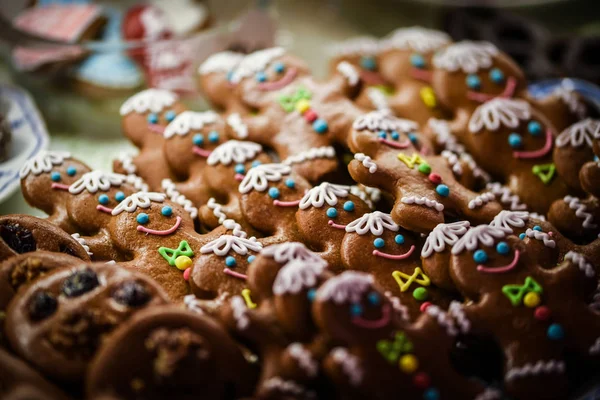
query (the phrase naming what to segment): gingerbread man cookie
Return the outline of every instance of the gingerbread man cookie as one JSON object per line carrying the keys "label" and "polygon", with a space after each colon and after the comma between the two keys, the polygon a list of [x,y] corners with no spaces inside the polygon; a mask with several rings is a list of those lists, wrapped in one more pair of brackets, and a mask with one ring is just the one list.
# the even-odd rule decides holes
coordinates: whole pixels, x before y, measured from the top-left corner
{"label": "gingerbread man cookie", "polygon": [[87,396],[92,399],[111,398],[129,398],[162,399],[170,397],[180,399],[196,399],[201,392],[201,398],[210,400],[244,398],[251,393],[256,374],[255,370],[244,358],[238,346],[221,326],[209,317],[200,315],[172,306],[160,306],[147,309],[136,314],[116,330],[96,355],[88,372],[86,382]]}
{"label": "gingerbread man cookie", "polygon": [[120,324],[140,309],[166,303],[167,299],[165,292],[155,282],[144,275],[130,271],[117,265],[83,263],[75,267],[59,269],[35,281],[15,296],[8,307],[5,328],[8,339],[16,352],[33,364],[47,375],[62,381],[78,381],[85,375],[87,366],[106,336]]}
{"label": "gingerbread man cookie", "polygon": [[[341,399],[358,399],[362,398],[385,399],[392,398],[402,393],[402,397],[420,399],[454,398],[467,399],[500,399],[498,391],[485,387],[458,374],[451,363],[450,354],[457,331],[454,321],[436,306],[429,306],[426,311],[413,325],[406,320],[406,309],[400,304],[391,302],[374,283],[372,276],[361,272],[347,271],[328,280],[317,290],[313,306],[313,315],[318,326],[338,344],[329,354],[323,363],[324,372],[332,381]],[[436,343],[435,348],[431,347],[432,342]]]}
{"label": "gingerbread man cookie", "polygon": [[160,190],[162,180],[166,178],[173,178],[168,167],[163,150],[165,140],[163,134],[166,126],[175,119],[175,117],[186,109],[184,105],[179,102],[176,94],[166,90],[156,89],[146,89],[129,98],[120,108],[120,113],[122,117],[122,128],[125,135],[139,150],[139,154],[133,157],[125,156],[113,163],[113,169],[117,172],[124,174],[136,174],[143,178],[152,190]]}
{"label": "gingerbread man cookie", "polygon": [[222,110],[229,110],[237,113],[246,114],[250,111],[234,97],[229,94],[233,87],[230,81],[232,72],[244,58],[244,54],[231,51],[223,51],[210,56],[202,63],[198,69],[198,83],[199,89],[215,108]]}
{"label": "gingerbread man cookie", "polygon": [[237,114],[229,115],[228,120],[233,118],[237,125],[241,125],[245,129],[236,129],[239,138],[251,140],[274,149],[282,160],[289,160],[300,175],[313,182],[337,172],[338,162],[332,147],[335,143],[344,146],[352,121],[362,112],[348,99],[357,91],[360,84],[360,78],[356,69],[347,63],[342,63],[338,74],[325,83],[315,82],[304,63],[281,48],[270,48],[249,54],[232,70],[229,81],[233,87],[223,95],[234,100],[222,100],[228,103],[232,101],[243,104],[252,114],[245,116]]}
{"label": "gingerbread man cookie", "polygon": [[461,215],[470,220],[481,222],[488,222],[501,210],[500,205],[489,196],[485,197],[469,190],[457,182],[453,172],[443,156],[425,155],[418,149],[429,148],[429,142],[424,138],[412,139],[401,134],[411,122],[395,118],[385,111],[374,111],[359,118],[355,121],[349,141],[350,148],[356,153],[349,166],[350,173],[356,181],[369,186],[374,186],[393,196],[395,200],[392,217],[399,225],[408,230],[425,233],[432,229],[449,215]]}

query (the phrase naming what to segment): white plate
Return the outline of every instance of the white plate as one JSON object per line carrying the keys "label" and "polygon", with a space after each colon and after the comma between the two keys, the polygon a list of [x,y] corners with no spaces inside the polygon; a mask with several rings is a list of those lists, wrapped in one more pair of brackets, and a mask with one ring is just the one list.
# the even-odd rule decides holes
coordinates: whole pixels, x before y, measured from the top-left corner
{"label": "white plate", "polygon": [[28,93],[17,87],[5,85],[0,85],[0,99],[3,111],[7,113],[7,117],[12,129],[12,140],[10,144],[9,157],[6,161],[0,164],[0,203],[2,202],[18,189],[20,185],[19,170],[26,160],[36,155],[48,147],[49,137],[45,124],[36,106]]}

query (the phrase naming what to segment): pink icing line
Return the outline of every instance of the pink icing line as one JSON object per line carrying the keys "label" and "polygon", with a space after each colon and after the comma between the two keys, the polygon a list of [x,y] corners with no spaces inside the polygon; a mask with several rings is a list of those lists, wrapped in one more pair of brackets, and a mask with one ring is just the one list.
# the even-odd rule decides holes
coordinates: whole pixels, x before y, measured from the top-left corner
{"label": "pink icing line", "polygon": [[291,201],[285,201],[273,200],[273,205],[283,207],[294,207],[298,206],[301,200]]}
{"label": "pink icing line", "polygon": [[506,85],[504,91],[500,95],[496,96],[484,93],[481,93],[470,91],[467,92],[467,97],[471,100],[483,103],[492,99],[496,97],[511,98],[514,96],[514,92],[517,85],[516,78],[512,77],[508,77]]}
{"label": "pink icing line", "polygon": [[385,85],[386,83],[379,73],[375,72],[362,70],[361,72],[360,70],[360,78],[368,85]]}
{"label": "pink icing line", "polygon": [[51,187],[52,189],[56,189],[68,191],[70,186],[71,185],[67,185],[58,183],[52,183]]}
{"label": "pink icing line", "polygon": [[245,280],[247,279],[247,275],[236,272],[228,268],[225,268],[223,271],[224,273],[237,278]]}
{"label": "pink icing line", "polygon": [[501,267],[495,268],[489,268],[482,265],[478,265],[476,269],[480,272],[491,273],[502,273],[507,272],[513,269],[517,264],[519,260],[520,256],[520,252],[519,250],[515,250],[515,255],[511,263],[507,265]]}
{"label": "pink icing line", "polygon": [[257,86],[259,90],[266,91],[271,91],[280,89],[286,86],[294,80],[297,74],[297,68],[289,68],[285,75],[280,79],[276,81],[259,83]]}
{"label": "pink icing line", "polygon": [[242,181],[244,179],[244,175],[242,174],[236,173],[235,175],[235,179],[239,181]]}
{"label": "pink icing line", "polygon": [[543,157],[551,150],[553,141],[553,135],[548,128],[546,131],[546,140],[544,146],[540,149],[532,151],[520,152],[513,152],[513,157],[516,158],[526,159]]}
{"label": "pink icing line", "polygon": [[360,327],[368,329],[376,329],[381,328],[385,326],[389,323],[390,319],[390,308],[389,304],[382,305],[382,317],[377,320],[367,320],[362,318],[358,316],[352,318],[352,323]]}
{"label": "pink icing line", "polygon": [[416,68],[412,68],[411,70],[411,74],[413,78],[426,82],[430,82],[432,77],[432,72],[430,71]]}
{"label": "pink icing line", "polygon": [[178,216],[175,224],[170,228],[166,230],[156,230],[150,229],[140,225],[138,225],[137,230],[148,234],[159,235],[163,236],[172,234],[174,232],[178,229],[182,221],[182,217]]}
{"label": "pink icing line", "polygon": [[406,253],[398,255],[394,255],[382,252],[378,250],[373,250],[373,255],[393,260],[402,260],[408,258],[413,253],[415,249],[415,245],[411,245],[411,247]]}
{"label": "pink icing line", "polygon": [[208,150],[203,149],[196,146],[194,146],[192,150],[194,154],[206,158],[208,158],[212,152]]}
{"label": "pink icing line", "polygon": [[165,128],[165,126],[154,124],[148,124],[148,129],[153,132],[159,134],[163,135]]}
{"label": "pink icing line", "polygon": [[339,229],[345,229],[346,227],[346,225],[342,225],[338,224],[331,220],[329,220],[328,223],[328,225],[334,228]]}
{"label": "pink icing line", "polygon": [[112,208],[109,208],[102,205],[97,205],[96,208],[99,211],[111,214],[113,210]]}
{"label": "pink icing line", "polygon": [[394,148],[400,149],[404,149],[410,146],[411,142],[410,141],[398,142],[391,141],[387,139],[383,138],[378,138],[378,141],[387,145]]}

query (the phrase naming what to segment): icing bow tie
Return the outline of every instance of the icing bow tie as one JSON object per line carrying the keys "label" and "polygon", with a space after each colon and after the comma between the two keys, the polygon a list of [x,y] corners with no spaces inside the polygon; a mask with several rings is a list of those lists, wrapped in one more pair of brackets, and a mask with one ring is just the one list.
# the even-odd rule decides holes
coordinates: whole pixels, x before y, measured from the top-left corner
{"label": "icing bow tie", "polygon": [[311,100],[311,93],[307,89],[303,87],[299,87],[294,94],[290,95],[283,95],[279,97],[279,102],[282,107],[286,112],[292,112],[295,108],[297,103],[301,100]]}
{"label": "icing bow tie", "polygon": [[376,346],[377,350],[381,353],[384,358],[392,364],[398,361],[400,355],[404,353],[408,353],[412,351],[412,343],[408,340],[403,332],[396,332],[395,336],[393,341],[385,340],[381,340],[377,342]]}
{"label": "icing bow tie", "polygon": [[187,241],[183,240],[185,241],[181,241],[177,249],[173,249],[165,247],[160,247],[158,251],[161,256],[168,262],[170,266],[174,266],[177,258],[180,256],[194,257],[194,253]]}
{"label": "icing bow tie", "polygon": [[502,291],[505,295],[515,307],[521,305],[524,297],[527,293],[532,292],[539,294],[543,294],[543,289],[540,284],[530,277],[526,277],[525,281],[523,285],[507,285],[503,286]]}

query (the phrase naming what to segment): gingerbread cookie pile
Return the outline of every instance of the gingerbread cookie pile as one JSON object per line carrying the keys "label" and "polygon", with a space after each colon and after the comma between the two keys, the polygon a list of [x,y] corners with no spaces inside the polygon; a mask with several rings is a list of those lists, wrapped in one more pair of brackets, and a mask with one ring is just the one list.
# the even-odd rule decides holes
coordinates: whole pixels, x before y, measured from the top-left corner
{"label": "gingerbread cookie pile", "polygon": [[4,323],[0,367],[10,378],[0,386],[7,394],[40,393],[49,398],[153,398],[354,399],[564,399],[596,371],[600,360],[600,163],[600,121],[586,117],[586,106],[578,95],[562,88],[543,100],[530,97],[520,68],[489,42],[451,42],[445,34],[421,28],[398,29],[385,39],[360,38],[335,46],[330,79],[317,81],[302,61],[278,47],[244,55],[227,51],[210,56],[198,69],[198,84],[216,111],[189,111],[174,93],[150,88],[132,97],[121,106],[124,133],[139,149],[138,155],[118,157],[113,172],[93,170],[66,152],[47,152],[27,162],[21,172],[23,194],[29,203],[49,214],[47,221],[12,215],[1,220],[0,306]]}

